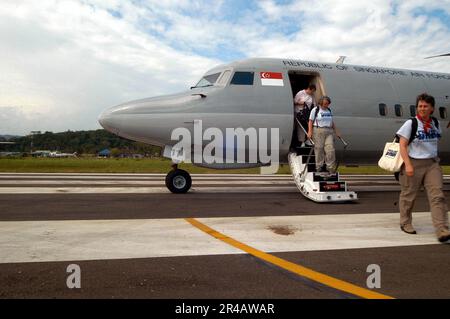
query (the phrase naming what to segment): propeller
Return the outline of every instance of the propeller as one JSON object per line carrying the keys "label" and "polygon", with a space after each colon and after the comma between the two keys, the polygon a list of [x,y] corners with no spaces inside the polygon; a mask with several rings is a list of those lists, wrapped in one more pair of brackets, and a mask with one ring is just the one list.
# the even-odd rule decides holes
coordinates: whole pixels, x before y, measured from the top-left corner
{"label": "propeller", "polygon": [[445,54],[439,55],[427,57],[424,59],[436,58],[437,57],[441,57],[450,56],[450,53]]}

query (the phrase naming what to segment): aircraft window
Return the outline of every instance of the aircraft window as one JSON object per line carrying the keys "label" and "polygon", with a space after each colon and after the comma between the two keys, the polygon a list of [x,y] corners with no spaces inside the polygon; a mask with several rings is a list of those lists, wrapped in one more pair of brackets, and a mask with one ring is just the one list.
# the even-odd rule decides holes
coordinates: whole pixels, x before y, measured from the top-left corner
{"label": "aircraft window", "polygon": [[395,106],[395,113],[397,117],[401,117],[403,114],[403,109],[401,105],[397,104]]}
{"label": "aircraft window", "polygon": [[216,82],[219,77],[221,73],[219,72],[220,73],[209,74],[211,75],[206,75],[193,87],[196,88],[211,86]]}
{"label": "aircraft window", "polygon": [[386,116],[387,114],[387,105],[383,103],[379,104],[379,112],[381,116]]}
{"label": "aircraft window", "polygon": [[231,71],[227,70],[225,71],[224,71],[222,75],[218,81],[217,83],[220,85],[226,85],[230,77],[231,73]]}
{"label": "aircraft window", "polygon": [[440,107],[439,110],[441,119],[446,119],[447,117],[447,111],[445,107]]}
{"label": "aircraft window", "polygon": [[414,105],[410,105],[410,111],[411,117],[415,117],[416,115],[416,106]]}
{"label": "aircraft window", "polygon": [[231,81],[231,84],[238,85],[253,85],[254,79],[254,72],[235,72],[235,73]]}

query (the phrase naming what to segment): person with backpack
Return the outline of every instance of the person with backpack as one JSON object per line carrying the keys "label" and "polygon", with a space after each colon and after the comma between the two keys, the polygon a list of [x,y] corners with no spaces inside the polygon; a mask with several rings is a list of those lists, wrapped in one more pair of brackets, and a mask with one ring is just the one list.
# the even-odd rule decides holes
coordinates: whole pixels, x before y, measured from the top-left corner
{"label": "person with backpack", "polygon": [[433,96],[423,93],[416,98],[416,117],[408,120],[403,125],[397,132],[397,136],[399,137],[400,153],[404,162],[399,175],[401,190],[399,199],[400,219],[400,227],[403,232],[410,234],[417,234],[412,224],[412,212],[417,195],[422,185],[423,185],[427,193],[430,207],[433,224],[436,231],[437,239],[441,242],[447,242],[450,238],[447,203],[443,191],[443,177],[442,170],[439,164],[438,151],[438,142],[441,137],[441,133],[438,120],[432,116],[435,105],[435,100]]}
{"label": "person with backpack", "polygon": [[336,161],[334,141],[334,134],[340,138],[340,135],[333,120],[333,116],[330,108],[331,100],[328,96],[324,96],[319,99],[318,106],[312,109],[310,114],[308,126],[308,137],[309,139],[313,138],[316,163],[316,168],[318,172],[322,172],[324,163],[326,164],[327,171],[330,173],[335,173],[336,169]]}

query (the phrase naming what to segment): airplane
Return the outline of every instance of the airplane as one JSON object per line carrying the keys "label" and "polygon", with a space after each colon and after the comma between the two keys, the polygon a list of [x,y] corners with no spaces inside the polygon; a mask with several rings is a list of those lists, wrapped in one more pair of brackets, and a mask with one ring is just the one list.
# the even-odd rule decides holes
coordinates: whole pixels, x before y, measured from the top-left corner
{"label": "airplane", "polygon": [[48,156],[52,158],[64,158],[73,157],[77,157],[77,152],[71,153],[61,153],[57,151],[53,152],[50,152]]}
{"label": "airplane", "polygon": [[45,157],[58,158],[77,157],[77,152],[71,153],[61,153],[57,151],[39,150],[37,150],[31,153],[31,155],[35,157]]}
{"label": "airplane", "polygon": [[[377,162],[387,141],[392,141],[396,132],[405,121],[415,115],[415,98],[425,91],[437,98],[434,116],[438,118],[442,132],[440,154],[443,164],[448,164],[450,159],[450,134],[448,120],[450,105],[450,74],[412,70],[342,64],[305,61],[292,59],[252,58],[218,66],[206,72],[199,82],[189,90],[180,93],[128,102],[105,110],[98,118],[100,125],[107,130],[121,137],[163,147],[165,157],[173,157],[176,142],[170,138],[174,128],[184,128],[194,133],[195,124],[201,121],[203,130],[214,126],[224,131],[228,128],[277,128],[279,132],[279,163],[290,163],[290,155],[296,138],[293,133],[295,120],[293,99],[296,93],[313,83],[317,86],[316,102],[321,95],[331,96],[332,102],[331,107],[335,123],[349,148],[337,144],[337,159],[345,153],[345,158],[341,164],[372,164]],[[166,175],[166,186],[174,193],[186,193],[191,186],[191,178],[188,172],[178,169],[177,161],[173,160],[172,171]],[[194,165],[220,169],[263,167],[265,163],[257,162],[208,163],[202,162]],[[202,148],[209,141],[202,141]]]}

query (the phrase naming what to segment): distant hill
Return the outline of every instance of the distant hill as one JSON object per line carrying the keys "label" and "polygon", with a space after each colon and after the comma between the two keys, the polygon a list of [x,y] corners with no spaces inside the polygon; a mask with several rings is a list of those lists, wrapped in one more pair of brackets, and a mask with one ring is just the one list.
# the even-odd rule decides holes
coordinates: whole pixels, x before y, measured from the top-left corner
{"label": "distant hill", "polygon": [[117,136],[102,129],[97,130],[83,131],[70,131],[58,133],[47,132],[39,134],[11,138],[16,144],[9,147],[8,151],[26,152],[30,152],[32,144],[33,146],[33,151],[38,150],[47,150],[71,153],[76,152],[79,154],[95,154],[104,149],[110,149],[113,153],[138,154],[145,154],[154,155],[155,153],[160,154],[161,147],[151,146],[143,143],[131,141]]}
{"label": "distant hill", "polygon": [[9,141],[16,138],[18,138],[21,136],[13,135],[0,135],[0,141]]}

